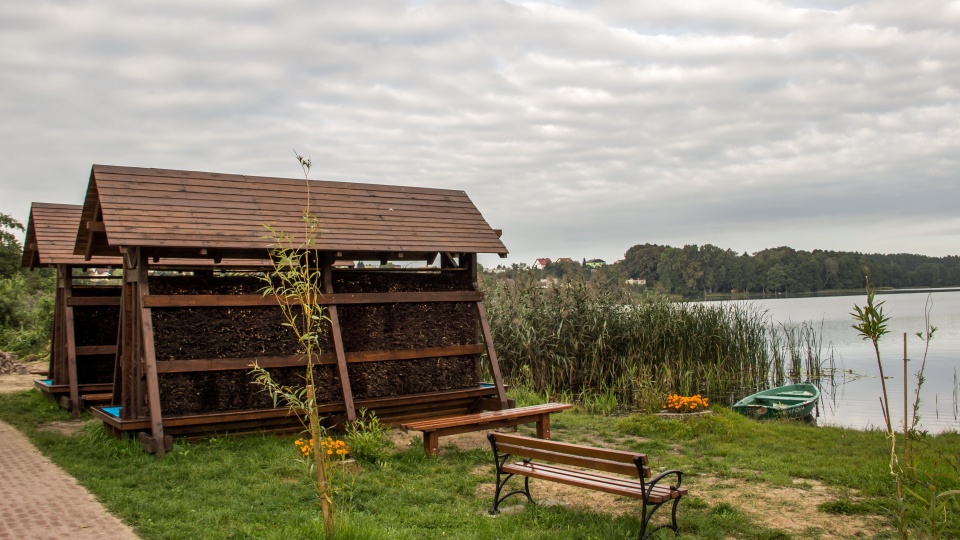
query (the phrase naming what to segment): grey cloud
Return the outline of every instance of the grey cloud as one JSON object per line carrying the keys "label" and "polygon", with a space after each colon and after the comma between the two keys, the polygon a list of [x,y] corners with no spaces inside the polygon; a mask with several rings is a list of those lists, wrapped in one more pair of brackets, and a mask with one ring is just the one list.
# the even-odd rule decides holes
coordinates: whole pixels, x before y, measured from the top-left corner
{"label": "grey cloud", "polygon": [[[457,188],[467,191],[494,227],[503,227],[512,262],[531,262],[535,256],[618,259],[634,243],[712,243],[742,251],[787,244],[797,247],[956,254],[956,219],[950,201],[959,200],[960,42],[952,3],[931,1],[918,10],[903,2],[706,2],[628,3],[611,1],[512,4],[498,1],[317,3],[145,2],[116,4],[13,1],[0,6],[0,140],[6,159],[0,162],[0,210],[24,219],[30,201],[79,202],[92,162],[298,177],[291,146],[314,157],[316,178]],[[862,220],[877,223],[887,244],[862,235]]]}

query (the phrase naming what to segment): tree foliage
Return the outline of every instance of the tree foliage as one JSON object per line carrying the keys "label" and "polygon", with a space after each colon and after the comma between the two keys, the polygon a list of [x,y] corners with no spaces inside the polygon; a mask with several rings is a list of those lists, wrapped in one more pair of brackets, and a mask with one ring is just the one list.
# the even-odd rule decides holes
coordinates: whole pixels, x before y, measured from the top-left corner
{"label": "tree foliage", "polygon": [[[622,262],[630,276],[654,280],[660,291],[687,296],[716,292],[789,293],[801,293],[843,289],[863,289],[866,275],[874,286],[898,288],[960,286],[960,257],[952,256],[938,258],[911,254],[865,254],[854,252],[816,250],[809,252],[783,246],[740,255],[713,245],[687,245],[682,248],[644,244],[631,247]],[[655,273],[649,272],[650,258],[659,252]]]}
{"label": "tree foliage", "polygon": [[24,271],[20,268],[22,252],[19,236],[24,230],[23,224],[7,215],[0,212],[0,350],[14,352],[22,356],[34,354],[44,355],[49,344],[52,330],[55,283],[55,276],[52,270]]}
{"label": "tree foliage", "polygon": [[24,232],[24,226],[18,221],[6,214],[0,213],[0,278],[8,278],[19,271],[21,260],[22,250],[17,231]]}

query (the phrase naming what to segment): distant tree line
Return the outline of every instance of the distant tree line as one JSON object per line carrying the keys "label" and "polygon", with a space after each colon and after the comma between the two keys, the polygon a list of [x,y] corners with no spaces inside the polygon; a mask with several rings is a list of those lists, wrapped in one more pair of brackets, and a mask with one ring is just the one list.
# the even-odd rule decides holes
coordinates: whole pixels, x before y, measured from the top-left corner
{"label": "distant tree line", "polygon": [[691,296],[720,292],[783,293],[802,293],[842,289],[863,289],[867,275],[872,286],[899,288],[960,286],[960,256],[934,257],[911,254],[864,254],[855,252],[815,250],[811,252],[785,247],[767,249],[751,254],[741,254],[709,244],[701,246],[687,245],[681,248],[651,244],[642,244],[628,248],[622,264],[627,277],[646,280],[664,292]]}

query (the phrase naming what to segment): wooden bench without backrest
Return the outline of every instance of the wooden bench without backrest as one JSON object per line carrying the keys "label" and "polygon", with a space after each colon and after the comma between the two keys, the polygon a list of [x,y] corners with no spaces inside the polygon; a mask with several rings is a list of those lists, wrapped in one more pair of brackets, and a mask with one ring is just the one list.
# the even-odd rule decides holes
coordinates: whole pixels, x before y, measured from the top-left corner
{"label": "wooden bench without backrest", "polygon": [[[500,504],[511,495],[522,494],[533,503],[529,488],[529,478],[536,478],[642,500],[643,506],[639,538],[643,539],[662,528],[669,528],[677,532],[677,508],[682,497],[687,494],[687,489],[682,487],[682,473],[677,470],[668,470],[651,479],[647,455],[532,438],[513,434],[499,433],[489,433],[488,437],[493,449],[496,466],[496,487],[491,515],[498,513]],[[671,523],[660,525],[647,532],[648,521],[663,504],[672,501]],[[515,475],[525,476],[523,489],[517,489],[503,494],[506,483]],[[676,485],[659,485],[662,479],[675,475]],[[632,477],[628,479],[598,473],[592,471],[625,475]],[[591,470],[586,471],[563,467],[556,464],[566,465]],[[522,458],[518,462],[511,458]]]}
{"label": "wooden bench without backrest", "polygon": [[544,404],[449,417],[445,417],[402,423],[404,429],[423,432],[424,451],[429,455],[439,455],[439,437],[469,432],[515,426],[522,424],[536,423],[537,437],[548,440],[550,436],[550,414],[572,408],[571,404],[548,403]]}

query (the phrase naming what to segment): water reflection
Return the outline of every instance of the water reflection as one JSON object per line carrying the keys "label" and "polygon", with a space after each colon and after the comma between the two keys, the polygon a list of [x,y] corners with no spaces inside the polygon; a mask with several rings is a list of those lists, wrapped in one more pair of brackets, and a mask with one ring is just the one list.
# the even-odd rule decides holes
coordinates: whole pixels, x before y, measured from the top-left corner
{"label": "water reflection", "polygon": [[[931,433],[960,429],[960,413],[957,401],[959,392],[957,374],[960,369],[960,291],[930,293],[878,294],[877,301],[884,301],[884,313],[890,317],[889,332],[880,342],[880,351],[887,382],[893,425],[902,429],[904,412],[903,333],[908,335],[908,415],[912,415],[912,405],[917,382],[915,374],[922,360],[924,343],[914,334],[925,330],[924,310],[928,297],[932,302],[930,323],[938,328],[929,348],[919,410],[920,420],[918,427]],[[854,323],[851,314],[854,303],[863,307],[866,295],[807,298],[748,300],[767,310],[772,320],[778,323],[793,323],[810,322],[820,329],[826,357],[826,346],[831,346],[835,361],[833,383],[824,383],[818,421],[819,425],[833,425],[857,428],[882,428],[885,424],[879,399],[882,393],[877,363],[870,342],[862,339],[852,327]]]}

